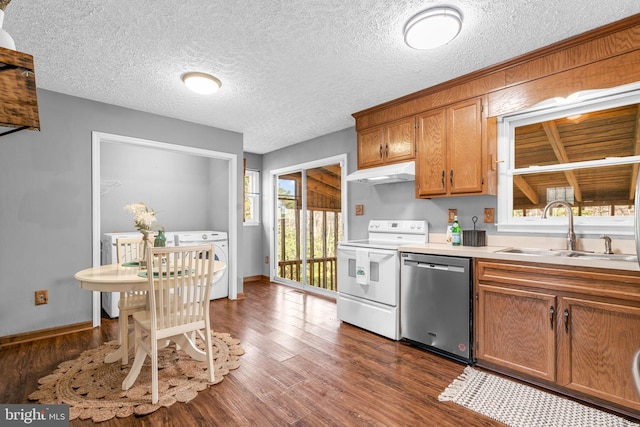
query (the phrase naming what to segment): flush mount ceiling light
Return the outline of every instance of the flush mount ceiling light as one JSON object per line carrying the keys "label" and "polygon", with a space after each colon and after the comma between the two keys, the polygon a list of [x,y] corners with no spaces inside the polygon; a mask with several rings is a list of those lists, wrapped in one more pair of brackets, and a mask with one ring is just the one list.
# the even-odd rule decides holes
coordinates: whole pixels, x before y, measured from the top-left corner
{"label": "flush mount ceiling light", "polygon": [[462,14],[456,9],[446,6],[427,9],[413,16],[406,24],[404,28],[404,35],[405,43],[412,48],[421,50],[430,49],[441,46],[449,42],[455,38],[461,30],[462,22]]}
{"label": "flush mount ceiling light", "polygon": [[187,72],[182,75],[181,78],[187,88],[194,92],[206,95],[214,93],[222,86],[220,80],[208,74],[199,72]]}

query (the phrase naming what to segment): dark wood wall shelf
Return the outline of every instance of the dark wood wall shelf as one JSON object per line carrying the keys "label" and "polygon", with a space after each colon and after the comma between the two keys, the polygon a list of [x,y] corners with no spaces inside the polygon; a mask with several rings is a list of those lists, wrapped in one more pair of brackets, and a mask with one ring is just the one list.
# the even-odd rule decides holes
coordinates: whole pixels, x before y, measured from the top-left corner
{"label": "dark wood wall shelf", "polygon": [[28,54],[0,47],[0,136],[6,135],[26,129],[35,130],[40,130],[33,56]]}

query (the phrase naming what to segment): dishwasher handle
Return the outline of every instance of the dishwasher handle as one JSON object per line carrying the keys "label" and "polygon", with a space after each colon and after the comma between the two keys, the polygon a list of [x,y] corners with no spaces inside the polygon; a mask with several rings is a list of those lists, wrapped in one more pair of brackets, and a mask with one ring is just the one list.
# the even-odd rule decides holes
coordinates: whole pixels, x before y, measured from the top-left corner
{"label": "dishwasher handle", "polygon": [[456,272],[464,273],[466,268],[459,266],[453,265],[424,262],[409,260],[404,260],[404,265],[413,267],[431,269],[436,270]]}

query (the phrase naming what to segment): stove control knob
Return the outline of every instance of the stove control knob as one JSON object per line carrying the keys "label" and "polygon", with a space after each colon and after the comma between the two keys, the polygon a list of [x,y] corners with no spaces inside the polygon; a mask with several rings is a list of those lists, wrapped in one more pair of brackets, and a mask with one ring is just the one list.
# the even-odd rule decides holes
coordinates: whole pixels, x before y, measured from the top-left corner
{"label": "stove control knob", "polygon": [[203,240],[207,240],[208,239],[208,235],[206,234],[204,234],[201,236]]}

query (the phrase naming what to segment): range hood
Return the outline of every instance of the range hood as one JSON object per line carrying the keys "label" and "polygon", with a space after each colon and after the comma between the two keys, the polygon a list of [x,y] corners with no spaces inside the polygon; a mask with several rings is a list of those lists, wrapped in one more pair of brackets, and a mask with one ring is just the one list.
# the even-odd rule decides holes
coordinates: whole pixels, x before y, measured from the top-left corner
{"label": "range hood", "polygon": [[373,185],[382,184],[415,181],[415,162],[413,161],[401,163],[359,170],[347,176],[347,181],[353,181],[371,184]]}

